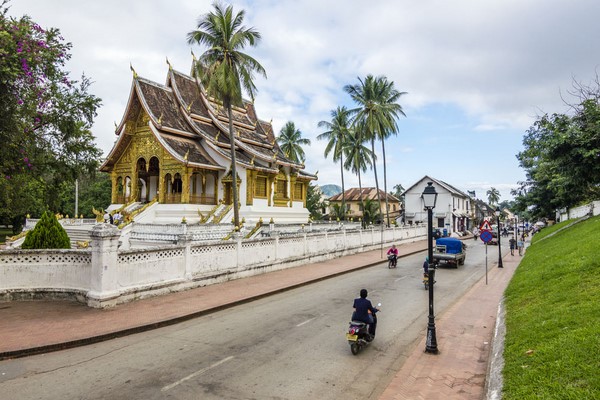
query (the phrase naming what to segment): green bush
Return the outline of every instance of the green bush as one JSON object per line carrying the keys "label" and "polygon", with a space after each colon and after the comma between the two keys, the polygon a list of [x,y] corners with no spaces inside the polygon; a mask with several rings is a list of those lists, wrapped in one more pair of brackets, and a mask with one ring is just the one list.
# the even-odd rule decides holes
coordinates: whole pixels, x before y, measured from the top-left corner
{"label": "green bush", "polygon": [[70,240],[64,228],[62,227],[53,213],[46,211],[33,229],[27,233],[26,237],[22,245],[22,249],[71,249]]}

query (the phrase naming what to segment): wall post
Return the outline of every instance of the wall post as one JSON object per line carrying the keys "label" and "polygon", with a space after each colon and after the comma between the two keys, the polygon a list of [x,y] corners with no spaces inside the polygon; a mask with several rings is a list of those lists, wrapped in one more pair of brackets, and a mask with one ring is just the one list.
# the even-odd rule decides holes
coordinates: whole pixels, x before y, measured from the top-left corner
{"label": "wall post", "polygon": [[87,305],[96,308],[114,307],[120,294],[117,286],[118,270],[118,251],[120,232],[118,228],[113,225],[105,223],[94,225],[90,235],[92,240],[92,263],[90,289],[87,294]]}

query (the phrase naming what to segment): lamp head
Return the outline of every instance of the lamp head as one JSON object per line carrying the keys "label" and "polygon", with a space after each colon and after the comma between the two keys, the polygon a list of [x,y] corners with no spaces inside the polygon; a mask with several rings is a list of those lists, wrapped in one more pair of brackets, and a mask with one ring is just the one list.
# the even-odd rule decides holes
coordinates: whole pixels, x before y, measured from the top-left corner
{"label": "lamp head", "polygon": [[434,186],[433,188],[432,182],[428,182],[427,186],[422,194],[423,201],[424,203],[424,207],[427,209],[431,209],[435,208],[438,193],[436,191]]}
{"label": "lamp head", "polygon": [[501,211],[499,206],[498,206],[495,211],[495,214],[498,218],[500,215]]}

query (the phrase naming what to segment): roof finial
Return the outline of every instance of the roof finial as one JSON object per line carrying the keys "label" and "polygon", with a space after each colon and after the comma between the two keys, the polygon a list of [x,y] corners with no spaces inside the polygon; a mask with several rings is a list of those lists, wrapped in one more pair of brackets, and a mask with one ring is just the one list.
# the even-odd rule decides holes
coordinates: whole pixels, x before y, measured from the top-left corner
{"label": "roof finial", "polygon": [[171,70],[173,69],[171,63],[169,61],[167,56],[166,58],[166,62],[168,65],[170,70]]}
{"label": "roof finial", "polygon": [[189,152],[189,147],[186,153],[183,158],[186,163],[188,160]]}
{"label": "roof finial", "polygon": [[158,121],[157,121],[159,125],[162,125],[162,120],[163,114],[162,112],[158,119]]}
{"label": "roof finial", "polygon": [[138,77],[138,76],[136,72],[131,63],[130,61],[130,68],[133,73],[134,80],[135,79],[139,78]]}
{"label": "roof finial", "polygon": [[198,61],[197,60],[197,59],[193,51],[194,50],[191,50],[191,54],[194,62]]}

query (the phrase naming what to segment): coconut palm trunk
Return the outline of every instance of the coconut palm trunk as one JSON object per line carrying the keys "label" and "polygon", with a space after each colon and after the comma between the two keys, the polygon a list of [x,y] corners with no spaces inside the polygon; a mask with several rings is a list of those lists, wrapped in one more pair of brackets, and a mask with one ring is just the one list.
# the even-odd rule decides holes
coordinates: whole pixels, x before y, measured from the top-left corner
{"label": "coconut palm trunk", "polygon": [[366,229],[365,213],[365,209],[363,200],[362,191],[361,177],[360,170],[358,170],[359,191],[359,200],[361,205],[362,213],[362,219],[361,226]]}
{"label": "coconut palm trunk", "polygon": [[342,204],[344,215],[344,221],[346,218],[346,214],[347,214],[345,202],[345,191],[344,178],[343,169],[344,171],[343,164],[343,156],[341,156],[340,159],[340,170],[341,176],[342,196]]}
{"label": "coconut palm trunk", "polygon": [[232,109],[231,102],[227,104],[228,115],[229,123],[228,121],[229,128],[231,161],[232,163],[231,167],[232,185],[233,211],[234,209],[234,229],[240,228],[239,211],[239,205],[237,185],[236,157],[235,150],[235,134],[233,128],[233,124]]}
{"label": "coconut palm trunk", "polygon": [[385,147],[385,140],[382,140],[382,148],[383,162],[384,182],[385,204],[387,226],[389,229],[390,225],[389,208],[388,202],[387,179],[386,158]]}
{"label": "coconut palm trunk", "polygon": [[373,164],[373,168],[376,186],[378,204],[379,206],[379,218],[382,225],[383,223],[383,215],[381,209],[381,204],[379,187],[378,180],[377,169],[375,151],[375,138],[374,140],[375,135],[372,135],[371,144],[371,149],[373,153],[374,157]]}

